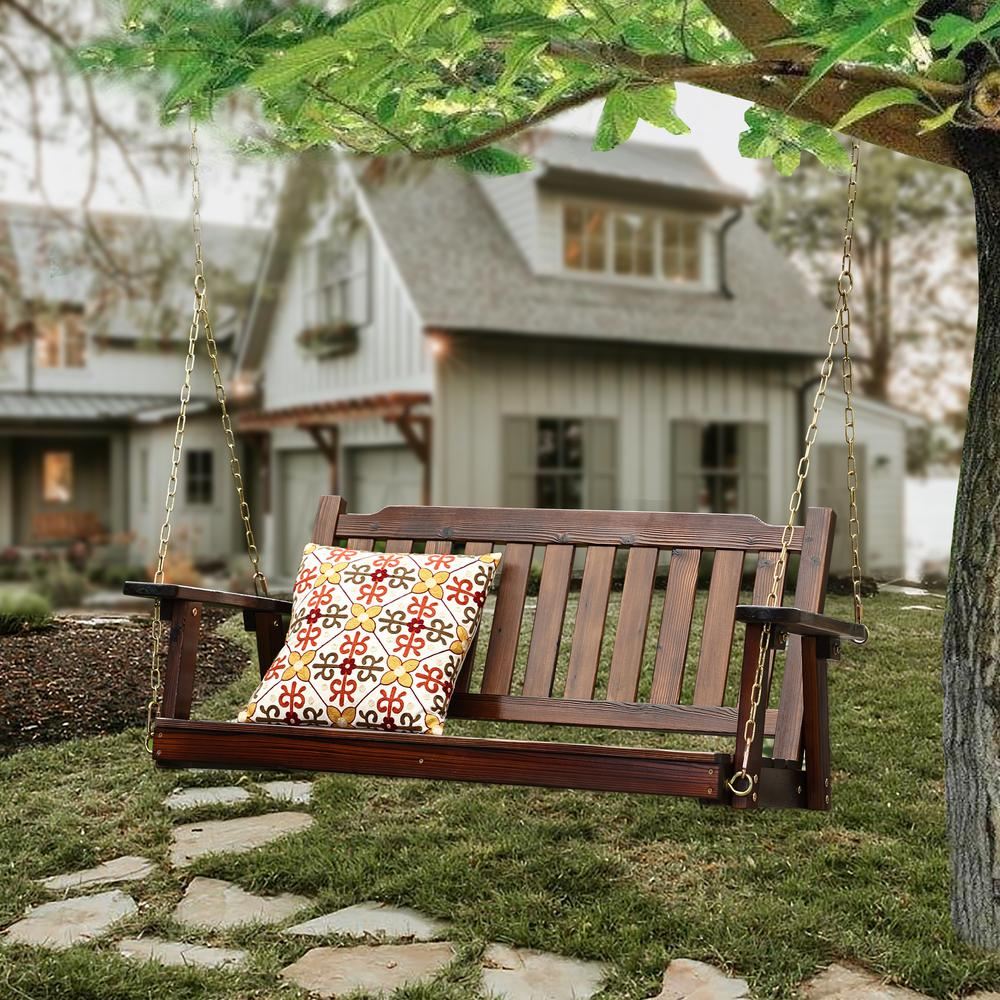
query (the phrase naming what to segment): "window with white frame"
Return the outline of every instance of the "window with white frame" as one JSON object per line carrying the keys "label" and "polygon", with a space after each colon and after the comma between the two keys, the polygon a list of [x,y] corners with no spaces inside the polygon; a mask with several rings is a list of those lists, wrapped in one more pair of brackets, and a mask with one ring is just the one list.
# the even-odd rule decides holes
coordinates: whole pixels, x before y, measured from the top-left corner
{"label": "window with white frame", "polygon": [[55,319],[37,321],[35,327],[35,358],[38,368],[78,368],[86,366],[86,333],[81,319],[77,314],[70,313]]}
{"label": "window with white frame", "polygon": [[679,283],[700,283],[703,279],[703,221],[695,216],[644,209],[609,208],[582,202],[566,201],[563,205],[563,265],[566,270]]}
{"label": "window with white frame", "polygon": [[368,231],[358,219],[333,226],[331,233],[311,246],[308,266],[310,281],[309,323],[325,326],[339,325],[362,326],[369,321],[370,282],[370,251]]}

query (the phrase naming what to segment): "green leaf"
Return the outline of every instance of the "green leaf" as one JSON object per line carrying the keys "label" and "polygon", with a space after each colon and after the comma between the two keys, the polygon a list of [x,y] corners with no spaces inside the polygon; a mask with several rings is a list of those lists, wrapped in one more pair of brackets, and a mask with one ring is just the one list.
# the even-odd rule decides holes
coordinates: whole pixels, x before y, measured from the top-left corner
{"label": "green leaf", "polygon": [[921,100],[919,93],[907,87],[892,87],[870,93],[857,102],[852,108],[841,117],[833,127],[837,130],[843,130],[855,122],[887,108],[896,106],[920,104]]}
{"label": "green leaf", "polygon": [[525,70],[547,46],[547,40],[532,36],[515,39],[510,45],[505,54],[505,62],[504,71],[498,82],[498,87],[502,90],[508,89],[521,75]]}
{"label": "green leaf", "polygon": [[640,118],[675,135],[686,134],[690,132],[689,126],[677,116],[675,110],[676,96],[676,87],[670,83],[651,86],[628,92],[630,103]]}
{"label": "green leaf", "polygon": [[952,56],[974,42],[978,41],[988,32],[1000,23],[1000,3],[996,3],[977,21],[973,21],[958,14],[952,13],[943,14],[932,22],[932,30],[929,40],[931,47],[937,50],[949,49]]}
{"label": "green leaf", "polygon": [[931,63],[926,69],[925,74],[929,79],[941,82],[956,84],[964,83],[967,77],[967,71],[964,63],[956,58],[944,58]]}
{"label": "green leaf", "polygon": [[632,101],[629,92],[621,87],[610,92],[606,99],[600,120],[594,137],[593,148],[598,151],[609,151],[628,139],[634,130],[639,118],[639,114]]}
{"label": "green leaf", "polygon": [[263,91],[268,91],[289,86],[302,81],[311,75],[330,66],[341,53],[340,42],[336,36],[320,36],[297,45],[262,65],[249,76],[248,81],[249,85]]}
{"label": "green leaf", "polygon": [[920,121],[921,129],[918,134],[922,135],[936,130],[953,122],[957,112],[961,106],[961,102],[956,102],[937,115]]}
{"label": "green leaf", "polygon": [[769,158],[779,151],[781,144],[780,140],[766,132],[750,130],[741,133],[738,143],[739,152],[746,158]]}
{"label": "green leaf", "polygon": [[794,173],[800,164],[801,156],[801,150],[793,145],[789,144],[785,144],[774,154],[772,159],[775,167],[782,176],[789,176]]}
{"label": "green leaf", "polygon": [[483,173],[500,176],[520,173],[531,169],[533,165],[529,158],[515,154],[496,146],[491,146],[455,157],[455,162],[462,168],[470,172]]}
{"label": "green leaf", "polygon": [[376,118],[383,124],[388,124],[393,118],[399,105],[401,95],[396,90],[386,95],[381,99],[376,107]]}
{"label": "green leaf", "polygon": [[668,47],[667,41],[653,30],[645,20],[635,18],[628,21],[621,29],[622,40],[630,50],[641,55],[657,54],[666,51]]}

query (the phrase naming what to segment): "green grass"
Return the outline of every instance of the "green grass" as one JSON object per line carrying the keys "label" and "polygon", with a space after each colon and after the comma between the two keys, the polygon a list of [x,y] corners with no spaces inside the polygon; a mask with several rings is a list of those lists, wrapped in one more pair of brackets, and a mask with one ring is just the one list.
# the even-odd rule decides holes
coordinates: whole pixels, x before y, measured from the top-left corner
{"label": "green grass", "polygon": [[[313,915],[368,898],[405,904],[454,921],[460,957],[436,983],[398,993],[409,1000],[459,1000],[476,996],[476,957],[493,940],[608,962],[612,973],[602,1000],[634,1000],[655,993],[664,967],[675,956],[708,960],[748,979],[756,997],[792,997],[796,984],[835,959],[853,959],[898,982],[942,998],[1000,986],[1000,956],[973,952],[957,943],[949,928],[940,731],[939,656],[940,612],[906,608],[943,602],[883,594],[868,604],[874,638],[865,650],[850,648],[831,671],[835,784],[832,814],[793,812],[743,814],[670,799],[324,775],[315,783],[313,828],[247,855],[206,857],[184,873],[163,872],[127,888],[141,905],[127,932],[175,933],[169,915],[193,873],[231,879],[253,892],[299,892],[316,898]],[[32,880],[129,852],[163,861],[173,820],[161,803],[173,785],[236,780],[237,774],[153,771],[134,732],[23,751],[0,762],[0,864],[5,890],[0,898],[0,926],[48,897]],[[247,947],[252,961],[242,972],[181,972],[125,963],[102,941],[60,953],[0,947],[0,997],[81,1000],[296,997],[276,973],[313,945],[265,928],[218,934],[209,943]],[[201,708],[202,714],[228,718],[253,684],[251,674]],[[220,817],[281,808],[257,797],[238,808],[199,809],[190,818]],[[495,726],[452,723],[452,733],[500,732]],[[624,734],[626,742],[657,744],[655,734]],[[848,615],[848,602],[832,599],[830,613]],[[506,727],[504,734],[526,736],[528,727]]]}
{"label": "green grass", "polygon": [[46,597],[38,593],[27,590],[7,588],[0,590],[0,636],[20,634],[46,627],[52,621],[52,605]]}

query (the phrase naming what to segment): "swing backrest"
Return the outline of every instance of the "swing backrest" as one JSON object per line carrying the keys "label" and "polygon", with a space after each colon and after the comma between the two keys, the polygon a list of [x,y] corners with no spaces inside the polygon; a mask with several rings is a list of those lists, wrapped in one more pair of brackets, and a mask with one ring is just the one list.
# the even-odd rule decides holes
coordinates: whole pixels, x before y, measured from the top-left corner
{"label": "swing backrest", "polygon": [[[406,552],[417,546],[430,553],[504,551],[492,614],[486,613],[477,647],[466,659],[449,715],[453,718],[665,731],[724,736],[735,736],[739,668],[731,669],[737,603],[765,604],[783,529],[748,515],[531,509],[392,506],[371,514],[349,514],[341,497],[322,497],[313,532],[314,542]],[[800,556],[794,607],[818,613],[823,609],[835,517],[829,508],[809,508],[804,526],[794,529],[790,550]],[[802,734],[802,690],[799,640],[792,636],[777,706],[766,713],[766,734],[775,738],[774,757],[793,761],[799,758]],[[575,576],[580,579],[575,623],[566,622],[566,607]],[[707,597],[697,599],[698,582],[708,580]],[[609,599],[618,581],[622,588],[619,603]],[[753,573],[753,578],[740,601],[745,573]]]}

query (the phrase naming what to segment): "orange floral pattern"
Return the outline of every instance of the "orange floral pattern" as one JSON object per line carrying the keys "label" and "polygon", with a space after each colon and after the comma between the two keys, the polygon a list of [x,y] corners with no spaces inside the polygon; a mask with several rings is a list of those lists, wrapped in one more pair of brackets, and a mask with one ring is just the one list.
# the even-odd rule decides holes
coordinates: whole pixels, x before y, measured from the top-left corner
{"label": "orange floral pattern", "polygon": [[360,728],[441,734],[458,673],[478,630],[485,602],[501,556],[497,553],[482,555],[381,553],[307,544],[294,586],[293,608],[286,642],[239,717],[239,721]]}

